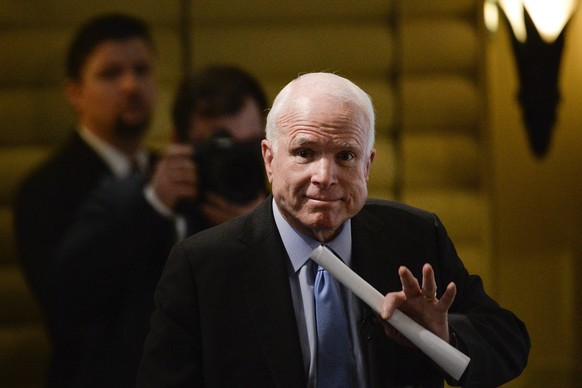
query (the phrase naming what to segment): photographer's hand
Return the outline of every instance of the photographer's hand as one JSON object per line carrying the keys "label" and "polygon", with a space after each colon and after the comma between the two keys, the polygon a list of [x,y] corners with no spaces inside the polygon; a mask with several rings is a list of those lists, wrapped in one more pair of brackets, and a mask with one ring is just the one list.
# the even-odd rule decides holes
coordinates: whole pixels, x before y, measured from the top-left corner
{"label": "photographer's hand", "polygon": [[266,194],[260,193],[253,201],[241,205],[227,200],[220,196],[212,193],[207,193],[205,202],[201,207],[203,214],[212,225],[217,225],[233,218],[237,216],[246,214],[250,212],[254,209],[266,198]]}
{"label": "photographer's hand", "polygon": [[162,157],[156,165],[153,174],[149,183],[160,202],[168,208],[174,210],[177,204],[183,200],[193,200],[197,198],[198,194],[198,182],[196,170],[196,166],[192,159],[193,151],[191,146],[182,144],[171,144],[165,149]]}

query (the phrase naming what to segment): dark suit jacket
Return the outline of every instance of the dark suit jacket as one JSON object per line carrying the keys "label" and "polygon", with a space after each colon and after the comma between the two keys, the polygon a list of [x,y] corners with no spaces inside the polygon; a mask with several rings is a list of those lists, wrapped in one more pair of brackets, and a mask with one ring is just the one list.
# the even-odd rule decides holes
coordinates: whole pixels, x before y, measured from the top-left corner
{"label": "dark suit jacket", "polygon": [[46,297],[51,286],[50,281],[49,270],[54,260],[54,251],[65,231],[71,224],[80,206],[105,177],[111,176],[112,172],[100,157],[75,133],[47,160],[40,165],[24,180],[19,189],[15,201],[14,212],[15,234],[22,267],[36,296],[40,299],[42,306],[46,306]]}
{"label": "dark suit jacket", "polygon": [[75,360],[69,360],[75,366],[68,387],[130,387],[134,386],[143,343],[149,327],[148,321],[153,309],[153,294],[171,247],[176,243],[175,225],[172,220],[159,215],[147,202],[143,194],[144,176],[134,175],[125,179],[116,179],[106,182],[91,195],[81,208],[76,220],[59,245],[53,270],[56,300],[55,305],[62,325],[75,334],[79,353]]}
{"label": "dark suit jacket", "polygon": [[[270,198],[253,213],[195,235],[174,247],[156,292],[156,305],[138,376],[138,387],[305,387],[307,379],[304,367],[289,283],[289,260],[275,225]],[[397,269],[404,264],[420,279],[422,264],[429,262],[434,267],[439,294],[451,280],[457,284],[458,293],[450,312],[450,326],[457,336],[457,346],[473,359],[461,381],[464,386],[485,387],[497,386],[519,374],[526,365],[530,345],[526,328],[512,313],[501,308],[485,294],[480,278],[467,273],[438,218],[433,214],[392,202],[371,200],[352,221],[353,246],[352,268],[383,294],[401,289]],[[430,386],[442,387],[445,374],[419,351],[399,346],[387,338],[379,324],[370,315],[362,323],[361,336],[369,380],[371,387]]]}
{"label": "dark suit jacket", "polygon": [[52,281],[52,270],[55,259],[55,250],[65,232],[70,226],[81,204],[103,179],[112,174],[109,168],[97,154],[75,132],[51,157],[32,172],[23,182],[17,194],[14,211],[15,237],[23,271],[27,280],[45,315],[49,334],[53,343],[53,362],[50,369],[49,386],[60,386],[63,376],[68,375],[78,356],[78,345],[73,341],[69,341],[71,334],[66,332],[55,309],[54,298],[55,285]]}
{"label": "dark suit jacket", "polygon": [[[82,205],[74,222],[58,246],[54,268],[54,282],[56,286],[56,304],[59,317],[68,329],[77,333],[77,341],[82,350],[75,361],[76,365],[70,386],[86,388],[95,387],[134,387],[144,341],[149,328],[149,320],[154,308],[154,292],[169,253],[177,238],[174,220],[160,215],[146,200],[143,192],[147,179],[141,174],[135,174],[123,179],[109,179],[96,189]],[[184,216],[189,228],[188,232],[198,231],[207,223],[193,206],[192,213]]]}
{"label": "dark suit jacket", "polygon": [[16,233],[24,270],[28,280],[44,311],[53,347],[53,357],[48,383],[49,387],[133,387],[144,339],[148,329],[148,319],[153,309],[153,293],[169,251],[176,240],[173,223],[156,213],[147,203],[143,195],[144,177],[134,176],[124,180],[116,180],[106,164],[75,132],[61,148],[27,178],[20,189],[15,208]]}

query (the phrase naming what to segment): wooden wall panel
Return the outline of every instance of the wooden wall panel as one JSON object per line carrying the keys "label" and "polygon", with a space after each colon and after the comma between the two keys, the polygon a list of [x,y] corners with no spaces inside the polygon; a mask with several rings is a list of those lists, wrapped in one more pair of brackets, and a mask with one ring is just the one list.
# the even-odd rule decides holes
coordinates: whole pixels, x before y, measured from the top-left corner
{"label": "wooden wall panel", "polygon": [[3,0],[0,4],[0,18],[2,25],[10,27],[19,26],[33,29],[57,26],[74,29],[78,24],[95,15],[110,12],[124,12],[140,17],[155,25],[169,25],[176,26],[180,18],[180,1],[122,0],[84,0],[80,1],[70,0],[59,0],[45,1],[31,0],[27,1],[13,0]]}
{"label": "wooden wall panel", "polygon": [[193,30],[193,62],[198,66],[215,62],[235,62],[263,77],[284,79],[288,82],[302,72],[319,71],[335,71],[352,77],[360,75],[373,76],[383,76],[390,67],[391,60],[390,33],[388,27],[383,25],[356,25],[321,24],[302,26],[257,26],[250,28],[246,26],[217,26],[213,28],[197,29]]}
{"label": "wooden wall panel", "polygon": [[483,67],[482,33],[478,19],[480,2],[473,0],[407,0],[398,2],[396,30],[398,59],[397,86],[400,107],[398,121],[401,125],[401,149],[403,169],[400,174],[402,201],[436,212],[444,222],[455,244],[462,248],[462,252],[472,255],[465,261],[470,271],[478,271],[489,282],[491,252],[488,229],[490,220],[489,193],[483,176],[487,171],[483,163],[487,155],[487,143],[483,137],[485,101],[485,87],[481,76]]}
{"label": "wooden wall panel", "polygon": [[4,147],[0,147],[0,178],[2,182],[0,186],[0,204],[9,204],[13,201],[17,186],[26,174],[38,163],[45,158],[50,151],[50,147],[30,145],[32,146]]}
{"label": "wooden wall panel", "polygon": [[317,24],[334,20],[367,20],[382,19],[387,20],[391,11],[393,1],[377,0],[354,1],[350,0],[302,0],[273,2],[268,0],[217,0],[213,1],[193,1],[192,6],[192,16],[195,23],[218,24],[225,22],[233,23],[240,22],[246,23],[259,21],[263,24],[278,24],[292,21],[305,24]]}
{"label": "wooden wall panel", "polygon": [[[62,87],[65,77],[65,59],[74,29],[69,27],[54,26],[34,29],[18,28],[0,32],[0,64],[0,86],[7,87],[15,87],[23,85],[30,87],[49,86]],[[157,72],[161,82],[175,82],[181,74],[181,54],[180,42],[176,31],[171,29],[153,26],[151,30],[158,57]]]}
{"label": "wooden wall panel", "polygon": [[69,30],[50,28],[37,28],[33,29],[21,28],[8,30],[0,31],[0,64],[0,85],[7,87],[23,85],[29,86],[59,85],[64,78],[64,52],[70,38]]}
{"label": "wooden wall panel", "polygon": [[369,196],[373,198],[393,198],[394,181],[398,162],[393,143],[386,139],[378,138],[375,145],[376,153],[376,157],[373,162],[370,174],[368,186]]}
{"label": "wooden wall panel", "polygon": [[443,75],[436,74],[405,77],[402,81],[402,122],[407,132],[424,132],[437,130],[442,133],[463,133],[474,136],[478,134],[481,103],[480,94],[474,79],[452,73]]}
{"label": "wooden wall panel", "polygon": [[460,134],[439,137],[432,134],[422,135],[405,135],[403,139],[403,151],[405,155],[414,155],[414,163],[404,164],[404,186],[413,190],[430,190],[436,188],[479,189],[480,175],[474,172],[479,170],[479,144],[473,137]]}
{"label": "wooden wall panel", "polygon": [[488,236],[489,218],[488,198],[484,196],[476,196],[474,190],[464,190],[443,188],[439,190],[428,191],[424,190],[415,190],[407,191],[403,197],[404,201],[435,212],[444,223],[448,233],[456,246],[461,246],[472,252],[481,252],[477,256],[483,260],[477,268],[469,265],[474,258],[470,257],[460,256],[469,271],[483,275],[483,279],[487,282],[488,271],[484,272],[475,271],[479,268],[488,268],[490,258],[486,257],[489,250]]}
{"label": "wooden wall panel", "polygon": [[476,0],[443,0],[439,1],[431,0],[404,0],[399,2],[399,10],[400,8],[402,18],[429,16],[435,18],[439,18],[446,15],[465,18],[469,17],[470,18],[475,15],[475,5],[477,4]]}
{"label": "wooden wall panel", "polygon": [[427,18],[403,23],[400,38],[402,58],[401,63],[403,73],[418,72],[430,73],[441,72],[462,72],[474,74],[479,56],[477,54],[479,48],[477,34],[474,25],[468,20],[452,18]]}
{"label": "wooden wall panel", "polygon": [[9,312],[11,314],[0,314],[0,325],[16,325],[23,322],[33,322],[41,319],[40,312],[28,289],[28,286],[21,272],[16,266],[12,268],[0,271],[0,311]]}
{"label": "wooden wall panel", "polygon": [[2,130],[0,130],[0,144],[5,146],[12,145],[52,145],[60,141],[71,129],[74,122],[74,115],[66,102],[62,87],[32,87],[20,86],[20,87],[0,89],[0,123],[2,123]]}
{"label": "wooden wall panel", "polygon": [[6,207],[0,207],[0,237],[0,252],[3,252],[0,256],[0,267],[7,266],[14,266],[18,264],[16,259],[17,259],[16,251],[13,243],[14,239],[12,211]]}

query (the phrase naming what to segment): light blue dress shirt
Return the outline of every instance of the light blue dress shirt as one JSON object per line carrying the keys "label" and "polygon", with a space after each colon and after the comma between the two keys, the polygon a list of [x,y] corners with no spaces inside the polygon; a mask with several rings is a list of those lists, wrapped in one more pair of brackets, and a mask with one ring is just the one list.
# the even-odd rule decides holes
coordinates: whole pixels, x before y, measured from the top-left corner
{"label": "light blue dress shirt", "polygon": [[[273,211],[275,222],[290,260],[289,280],[291,287],[293,301],[302,350],[305,369],[308,374],[308,388],[316,388],[316,330],[314,313],[313,284],[314,279],[311,265],[307,265],[311,252],[322,243],[303,234],[292,227],[281,214],[273,199]],[[367,387],[359,333],[359,324],[362,313],[356,298],[351,292],[342,287],[344,302],[347,307],[356,371],[357,387]],[[351,221],[347,220],[339,234],[332,241],[325,243],[339,255],[346,265],[351,266],[351,250],[352,246],[351,227]]]}

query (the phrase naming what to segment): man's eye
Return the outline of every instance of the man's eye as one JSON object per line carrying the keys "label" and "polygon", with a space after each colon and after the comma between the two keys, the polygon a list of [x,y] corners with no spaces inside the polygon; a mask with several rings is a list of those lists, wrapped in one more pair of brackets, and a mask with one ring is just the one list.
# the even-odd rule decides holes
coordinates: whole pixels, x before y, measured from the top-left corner
{"label": "man's eye", "polygon": [[137,64],[139,65],[135,66],[135,73],[140,76],[145,76],[149,75],[152,71],[152,69],[150,65],[146,64]]}
{"label": "man's eye", "polygon": [[342,161],[350,161],[354,159],[355,157],[355,155],[353,153],[349,152],[342,152],[338,154],[338,159]]}
{"label": "man's eye", "polygon": [[117,77],[121,74],[121,70],[117,68],[113,67],[111,68],[107,68],[100,72],[100,78],[109,80],[113,79]]}
{"label": "man's eye", "polygon": [[307,158],[313,155],[313,153],[311,150],[307,149],[300,149],[296,151],[296,156],[303,158]]}

